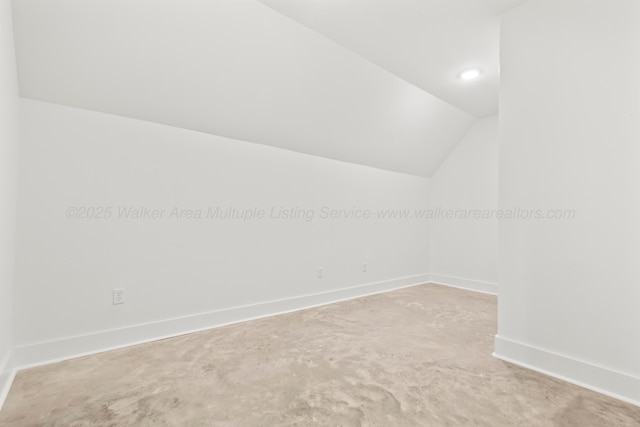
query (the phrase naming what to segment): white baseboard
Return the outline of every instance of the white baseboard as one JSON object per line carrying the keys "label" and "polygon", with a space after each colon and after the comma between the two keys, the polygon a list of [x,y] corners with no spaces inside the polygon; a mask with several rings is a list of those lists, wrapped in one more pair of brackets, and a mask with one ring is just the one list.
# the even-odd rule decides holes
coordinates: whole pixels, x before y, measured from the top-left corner
{"label": "white baseboard", "polygon": [[498,285],[495,283],[487,282],[476,280],[431,273],[430,277],[432,283],[448,286],[494,295],[498,295]]}
{"label": "white baseboard", "polygon": [[319,306],[411,286],[428,283],[430,276],[426,274],[413,276],[319,293],[191,315],[117,329],[101,331],[44,342],[18,346],[14,349],[14,366],[20,369],[24,369],[139,344],[205,330],[226,325]]}
{"label": "white baseboard", "polygon": [[640,406],[640,378],[586,362],[533,346],[514,341],[500,336],[496,336],[494,357],[559,379],[612,397],[635,405]]}
{"label": "white baseboard", "polygon": [[0,410],[1,410],[7,397],[16,374],[13,363],[13,353],[11,352],[5,356],[5,358],[0,363]]}

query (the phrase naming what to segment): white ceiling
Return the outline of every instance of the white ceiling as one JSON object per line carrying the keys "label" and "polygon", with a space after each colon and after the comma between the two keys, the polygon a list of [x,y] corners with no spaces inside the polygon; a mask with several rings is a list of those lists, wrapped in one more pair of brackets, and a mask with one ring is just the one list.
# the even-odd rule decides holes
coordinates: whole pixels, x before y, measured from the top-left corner
{"label": "white ceiling", "polygon": [[[413,84],[478,118],[496,114],[498,110],[499,64],[499,37],[500,15],[508,10],[525,2],[527,0],[259,0],[263,3],[328,37]],[[458,77],[459,72],[469,68],[479,68],[484,72],[479,80],[471,82],[461,81]]]}
{"label": "white ceiling", "polygon": [[[269,6],[254,0],[20,0],[13,3],[21,95],[25,97],[156,122],[384,169],[430,177],[474,122],[474,117],[494,113],[497,96],[497,17],[505,7],[522,2],[514,0],[418,0],[414,2],[398,0],[264,0]],[[467,65],[481,65],[486,72],[480,81],[463,85],[454,74]],[[463,35],[453,29],[468,24]],[[298,18],[305,26],[282,13]]]}

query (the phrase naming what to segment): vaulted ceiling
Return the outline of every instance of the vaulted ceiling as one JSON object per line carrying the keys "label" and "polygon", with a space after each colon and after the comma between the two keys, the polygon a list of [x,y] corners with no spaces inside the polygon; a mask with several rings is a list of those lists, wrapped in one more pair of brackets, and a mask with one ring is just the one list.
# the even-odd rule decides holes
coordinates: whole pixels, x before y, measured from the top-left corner
{"label": "vaulted ceiling", "polygon": [[[477,117],[483,117],[496,114],[498,110],[499,63],[499,37],[500,15],[527,0],[259,0],[263,3],[335,41],[420,88]],[[458,77],[460,71],[477,67],[483,72],[480,80],[472,82],[462,82]]]}
{"label": "vaulted ceiling", "polygon": [[[497,112],[499,14],[523,0],[181,0],[14,0],[14,23],[21,95],[29,98],[146,120],[399,172],[430,177],[477,118]],[[480,67],[484,73],[476,82],[464,82],[456,77],[461,68]]]}

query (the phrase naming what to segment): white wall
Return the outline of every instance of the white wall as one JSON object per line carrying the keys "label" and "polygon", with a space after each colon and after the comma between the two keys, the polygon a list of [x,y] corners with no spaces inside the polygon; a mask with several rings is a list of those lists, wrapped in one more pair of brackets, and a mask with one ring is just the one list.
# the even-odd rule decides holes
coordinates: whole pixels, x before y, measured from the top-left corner
{"label": "white wall", "polygon": [[8,362],[12,347],[12,299],[14,275],[14,255],[17,176],[18,124],[18,88],[14,50],[11,14],[11,4],[9,0],[0,0],[0,7],[0,407],[8,382]]}
{"label": "white wall", "polygon": [[[428,179],[311,156],[163,125],[35,101],[23,100],[23,151],[20,172],[18,263],[15,303],[15,340],[18,347],[196,314],[312,294],[428,273],[429,238],[427,220],[320,219],[322,206],[334,209],[371,208],[428,208]],[[207,210],[207,206],[266,209],[267,218],[261,220],[173,219],[168,216],[173,207]],[[68,207],[113,207],[111,219],[67,219]],[[119,219],[118,206],[146,207],[166,210],[161,219]],[[313,209],[313,221],[270,219],[270,209]],[[112,306],[112,288],[126,288],[126,304]],[[324,278],[316,279],[316,267],[324,267]],[[368,262],[368,272],[362,273],[362,262]],[[295,300],[284,309],[297,307]],[[168,333],[160,328],[156,334]],[[54,355],[63,356],[66,349]]]}
{"label": "white wall", "polygon": [[[430,202],[433,215],[431,230],[431,271],[435,281],[466,287],[481,291],[496,293],[498,276],[498,249],[497,245],[498,221],[494,214],[498,206],[498,116],[493,116],[478,121],[434,175],[430,182]],[[448,216],[450,211],[454,217]]]}
{"label": "white wall", "polygon": [[640,192],[640,55],[640,2],[629,0],[541,0],[528,3],[505,16],[502,28],[502,79],[500,125],[500,204],[502,208],[576,209],[575,220],[536,220],[504,221],[500,222],[499,327],[496,351],[498,355],[640,403]]}

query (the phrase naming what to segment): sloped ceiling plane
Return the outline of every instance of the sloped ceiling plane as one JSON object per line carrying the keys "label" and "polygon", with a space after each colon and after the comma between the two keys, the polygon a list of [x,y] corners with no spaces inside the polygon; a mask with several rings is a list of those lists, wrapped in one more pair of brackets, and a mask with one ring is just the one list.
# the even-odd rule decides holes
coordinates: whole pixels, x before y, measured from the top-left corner
{"label": "sloped ceiling plane", "polygon": [[[138,0],[20,0],[13,3],[20,88],[23,97],[150,121],[374,167],[427,177],[431,176],[478,117],[496,114],[498,94],[498,35],[500,14],[524,0]],[[477,82],[462,82],[457,73],[471,66],[483,71]]]}

